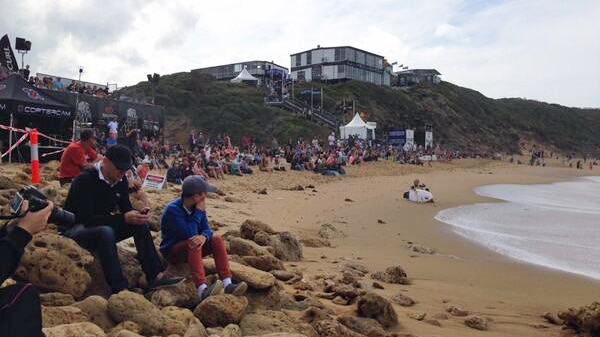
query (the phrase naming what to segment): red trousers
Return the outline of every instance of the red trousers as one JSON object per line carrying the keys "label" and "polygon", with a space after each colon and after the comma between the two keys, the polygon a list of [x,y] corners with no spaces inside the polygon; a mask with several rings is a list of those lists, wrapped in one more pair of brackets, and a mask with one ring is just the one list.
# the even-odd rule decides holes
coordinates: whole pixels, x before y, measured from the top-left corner
{"label": "red trousers", "polygon": [[210,240],[206,241],[203,246],[190,249],[188,244],[188,240],[179,242],[171,248],[167,255],[167,260],[172,264],[188,262],[192,276],[192,279],[196,286],[207,283],[203,263],[203,257],[213,254],[217,271],[219,275],[220,279],[231,278],[231,274],[228,261],[228,256],[223,239],[219,236],[213,236]]}

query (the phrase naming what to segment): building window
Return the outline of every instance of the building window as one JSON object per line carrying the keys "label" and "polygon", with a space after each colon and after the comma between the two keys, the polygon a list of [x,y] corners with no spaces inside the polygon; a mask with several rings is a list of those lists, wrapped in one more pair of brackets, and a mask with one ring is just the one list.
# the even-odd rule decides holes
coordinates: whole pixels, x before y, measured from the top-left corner
{"label": "building window", "polygon": [[337,70],[338,74],[343,74],[345,71],[345,65],[339,65],[337,66],[338,72]]}
{"label": "building window", "polygon": [[297,80],[305,80],[305,71],[298,71],[297,74]]}
{"label": "building window", "polygon": [[296,66],[300,66],[301,64],[301,54],[297,54],[296,57]]}
{"label": "building window", "polygon": [[306,58],[307,62],[307,66],[308,65],[312,64],[312,52],[308,52]]}

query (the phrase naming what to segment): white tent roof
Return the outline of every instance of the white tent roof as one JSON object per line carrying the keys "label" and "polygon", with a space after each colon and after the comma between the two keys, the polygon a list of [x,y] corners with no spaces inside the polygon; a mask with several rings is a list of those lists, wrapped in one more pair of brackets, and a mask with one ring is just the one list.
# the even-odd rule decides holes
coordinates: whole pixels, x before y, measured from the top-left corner
{"label": "white tent roof", "polygon": [[238,75],[238,76],[230,81],[230,82],[235,83],[240,83],[243,81],[258,81],[258,79],[250,74],[245,67]]}
{"label": "white tent roof", "polygon": [[362,119],[359,115],[360,114],[356,113],[352,120],[347,124],[346,123],[345,127],[367,127],[367,125]]}

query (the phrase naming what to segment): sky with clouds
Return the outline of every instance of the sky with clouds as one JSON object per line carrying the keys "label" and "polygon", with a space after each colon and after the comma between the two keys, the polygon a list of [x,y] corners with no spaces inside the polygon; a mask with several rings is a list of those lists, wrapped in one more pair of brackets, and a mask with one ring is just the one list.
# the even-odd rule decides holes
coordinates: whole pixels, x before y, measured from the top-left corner
{"label": "sky with clouds", "polygon": [[201,1],[195,0],[0,0],[3,18],[0,24],[0,35],[8,33],[12,43],[17,36],[32,40],[32,50],[25,58],[33,71],[76,78],[79,65],[84,67],[83,80],[99,83],[116,82],[120,87],[143,81],[147,73],[169,74],[202,67],[255,59],[272,61],[290,68],[290,54],[321,46],[350,45],[376,53],[411,68],[437,68],[445,80],[477,90],[490,97],[521,97],[580,107],[600,107],[600,0],[531,0],[527,1],[471,0],[264,0],[247,1],[241,0]]}

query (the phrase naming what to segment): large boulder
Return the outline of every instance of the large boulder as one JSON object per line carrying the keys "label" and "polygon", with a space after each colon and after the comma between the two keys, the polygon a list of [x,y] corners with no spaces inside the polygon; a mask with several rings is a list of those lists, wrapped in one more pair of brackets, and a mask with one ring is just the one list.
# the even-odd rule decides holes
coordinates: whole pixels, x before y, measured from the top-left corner
{"label": "large boulder", "polygon": [[257,220],[252,220],[248,219],[243,222],[240,228],[240,234],[242,238],[254,241],[256,233],[261,232],[265,232],[269,234],[274,234],[278,233],[269,226],[269,225]]}
{"label": "large boulder", "polygon": [[74,307],[78,308],[88,316],[90,321],[95,324],[102,328],[104,331],[108,331],[114,327],[115,323],[110,316],[108,310],[108,301],[102,297],[98,296],[90,296],[83,300],[72,305]]}
{"label": "large boulder", "polygon": [[47,306],[66,306],[75,303],[73,296],[69,294],[65,294],[54,292],[48,293],[40,294],[40,300],[42,305]]}
{"label": "large boulder", "polygon": [[371,275],[372,278],[378,280],[388,283],[399,284],[411,284],[406,273],[401,266],[392,266],[394,267],[389,267],[383,272],[376,272]]}
{"label": "large boulder", "polygon": [[325,337],[366,337],[365,336],[350,329],[333,319],[329,319],[331,320],[326,320],[320,321],[316,323],[315,328],[320,337]]}
{"label": "large boulder", "polygon": [[76,298],[80,298],[92,280],[85,267],[92,263],[93,257],[89,252],[79,246],[75,241],[59,235],[46,232],[34,236],[32,240],[27,246],[16,273],[20,277],[27,280],[41,289],[45,289],[71,295]]}
{"label": "large boulder", "polygon": [[270,245],[273,249],[273,255],[279,259],[285,261],[299,261],[303,259],[302,246],[300,242],[292,233],[288,232],[284,232],[279,234],[271,235],[270,240]]}
{"label": "large boulder", "polygon": [[335,239],[342,238],[346,237],[346,234],[342,231],[338,229],[334,226],[330,224],[323,224],[319,230],[318,234],[321,238],[326,239]]}
{"label": "large boulder", "polygon": [[142,327],[141,333],[145,335],[163,335],[176,334],[183,335],[186,329],[185,325],[169,317],[163,313],[155,306],[141,295],[127,291],[123,291],[110,297],[108,301],[108,308],[110,315],[116,322],[131,321],[136,323]]}
{"label": "large boulder", "polygon": [[43,329],[44,334],[48,337],[104,337],[106,336],[103,330],[99,327],[93,324],[94,323],[85,322],[83,323],[65,324]]}
{"label": "large boulder", "polygon": [[465,319],[464,323],[467,326],[474,329],[483,331],[488,330],[488,320],[484,317],[477,316],[476,314]]}
{"label": "large boulder", "polygon": [[265,247],[259,245],[253,241],[247,239],[239,238],[231,238],[229,241],[229,254],[241,256],[251,256],[272,255]]}
{"label": "large boulder", "polygon": [[348,328],[360,334],[372,337],[375,336],[384,336],[386,335],[385,331],[379,322],[373,319],[369,318],[358,317],[349,315],[344,315],[337,318],[338,322],[339,322]]}
{"label": "large boulder", "polygon": [[593,302],[592,304],[577,308],[569,308],[567,311],[559,312],[558,317],[564,321],[564,325],[576,331],[588,334],[592,336],[600,336],[600,302]]}
{"label": "large boulder", "polygon": [[111,329],[110,330],[107,336],[110,337],[117,337],[121,332],[122,331],[127,331],[132,332],[137,334],[141,333],[141,328],[137,323],[130,321],[123,321]]}
{"label": "large boulder", "polygon": [[[275,278],[272,274],[231,261],[229,263],[231,272],[234,279],[246,282],[249,287],[260,290],[272,287],[275,283]],[[213,259],[204,259],[204,267],[209,274],[216,273],[216,266]]]}
{"label": "large boulder", "polygon": [[185,333],[182,337],[208,337],[208,334],[205,327],[204,326],[197,318],[193,317],[193,319],[190,324],[189,324]]}
{"label": "large boulder", "polygon": [[70,306],[56,306],[52,307],[42,307],[42,326],[45,328],[66,324],[85,322],[89,322],[89,317],[78,308]]}
{"label": "large boulder", "polygon": [[229,324],[221,331],[220,336],[223,337],[242,337],[242,332],[239,326],[234,324]]}
{"label": "large boulder", "polygon": [[160,288],[153,292],[150,298],[153,304],[160,308],[171,306],[184,307],[189,308],[193,307],[198,303],[199,299],[197,294],[197,290],[193,282],[186,280],[187,281],[180,282],[176,284]]}
{"label": "large boulder", "polygon": [[136,287],[145,288],[147,285],[147,281],[140,262],[137,258],[135,253],[122,247],[118,246],[118,255],[120,263],[122,268],[123,274],[128,281],[129,287]]}
{"label": "large boulder", "polygon": [[197,320],[192,311],[188,309],[176,307],[177,306],[169,306],[161,309],[161,313],[162,312],[169,317],[184,324],[186,326],[196,321]]}
{"label": "large boulder", "polygon": [[358,314],[363,317],[372,318],[378,321],[382,326],[386,328],[394,326],[398,324],[398,317],[391,303],[386,299],[374,293],[368,293],[358,299]]}
{"label": "large boulder", "polygon": [[270,255],[254,256],[244,256],[242,259],[244,263],[254,268],[267,272],[274,270],[283,270],[285,269],[284,265],[282,261],[269,254]]}
{"label": "large boulder", "polygon": [[413,306],[416,302],[411,298],[408,296],[401,293],[398,293],[392,298],[394,302],[402,306],[407,307]]}
{"label": "large boulder", "polygon": [[239,324],[244,335],[260,335],[277,332],[298,332],[293,321],[286,313],[279,311],[268,311],[263,311],[256,313],[248,314],[244,316]]}
{"label": "large boulder", "polygon": [[227,295],[220,295],[212,296],[206,299],[197,306],[194,311],[194,315],[206,326],[210,327],[225,326],[229,324],[238,324],[242,318],[248,305],[248,300],[244,297],[239,297],[225,294]]}

